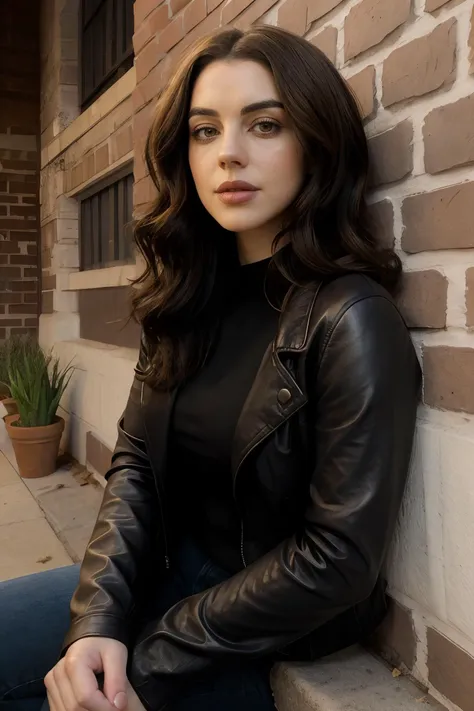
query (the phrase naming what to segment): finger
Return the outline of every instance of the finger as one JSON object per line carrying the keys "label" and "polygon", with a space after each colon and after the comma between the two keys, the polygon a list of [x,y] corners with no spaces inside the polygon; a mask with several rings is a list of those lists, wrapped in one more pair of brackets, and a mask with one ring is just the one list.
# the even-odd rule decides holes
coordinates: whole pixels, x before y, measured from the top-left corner
{"label": "finger", "polygon": [[75,696],[72,686],[66,674],[61,678],[61,683],[58,683],[58,690],[62,701],[66,711],[86,711],[83,707],[79,705],[78,701]]}
{"label": "finger", "polygon": [[77,703],[87,711],[117,711],[99,689],[97,680],[94,671],[83,663],[66,666],[67,675],[73,691]]}
{"label": "finger", "polygon": [[50,711],[66,711],[57,687],[54,680],[48,683],[47,690],[47,695]]}
{"label": "finger", "polygon": [[102,657],[104,672],[104,693],[109,702],[119,711],[123,711],[127,706],[127,677],[126,672],[128,651],[125,645],[117,645],[107,651]]}

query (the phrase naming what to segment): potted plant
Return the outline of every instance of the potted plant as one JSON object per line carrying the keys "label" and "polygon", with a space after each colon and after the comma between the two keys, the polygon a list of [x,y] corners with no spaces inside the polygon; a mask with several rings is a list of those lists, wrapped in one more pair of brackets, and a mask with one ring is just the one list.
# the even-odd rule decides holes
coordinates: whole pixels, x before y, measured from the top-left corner
{"label": "potted plant", "polygon": [[73,369],[70,364],[61,370],[59,360],[50,353],[45,353],[38,344],[32,342],[31,347],[20,352],[15,359],[10,359],[8,372],[11,393],[17,404],[18,414],[5,417],[6,428],[12,442],[21,476],[25,478],[45,477],[55,471],[60,442],[65,425],[64,420],[56,414],[62,396],[71,378]]}
{"label": "potted plant", "polygon": [[34,342],[30,337],[12,336],[0,344],[0,400],[7,411],[7,415],[18,413],[16,403],[11,394],[9,375],[9,366],[10,362],[15,362],[25,350],[30,350],[36,347]]}

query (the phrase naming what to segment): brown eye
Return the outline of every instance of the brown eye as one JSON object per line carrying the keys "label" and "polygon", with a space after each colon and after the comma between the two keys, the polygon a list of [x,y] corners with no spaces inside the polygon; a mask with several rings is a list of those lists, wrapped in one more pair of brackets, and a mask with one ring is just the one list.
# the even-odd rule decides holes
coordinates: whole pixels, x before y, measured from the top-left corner
{"label": "brown eye", "polygon": [[281,129],[280,125],[273,121],[267,120],[262,120],[253,125],[253,129],[257,129],[257,133],[261,135],[269,136],[276,135],[279,131]]}
{"label": "brown eye", "polygon": [[214,137],[217,135],[217,131],[214,127],[208,126],[204,126],[206,127],[201,127],[194,130],[191,135],[195,139],[199,141],[206,140]]}

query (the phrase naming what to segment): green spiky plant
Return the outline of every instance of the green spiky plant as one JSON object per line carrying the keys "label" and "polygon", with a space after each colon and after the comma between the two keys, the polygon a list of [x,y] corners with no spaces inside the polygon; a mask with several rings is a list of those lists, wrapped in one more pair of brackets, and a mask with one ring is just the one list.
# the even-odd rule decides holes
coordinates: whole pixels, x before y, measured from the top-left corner
{"label": "green spiky plant", "polygon": [[7,397],[11,397],[11,388],[9,371],[10,363],[21,362],[25,355],[34,351],[38,348],[37,342],[32,337],[16,335],[8,338],[0,344],[0,398]]}
{"label": "green spiky plant", "polygon": [[74,370],[70,363],[64,368],[60,368],[59,360],[50,353],[45,353],[38,344],[32,344],[32,348],[23,350],[18,356],[9,360],[9,380],[11,393],[17,404],[19,419],[15,424],[21,427],[36,427],[50,425],[54,423],[58,407],[62,396],[68,385]]}

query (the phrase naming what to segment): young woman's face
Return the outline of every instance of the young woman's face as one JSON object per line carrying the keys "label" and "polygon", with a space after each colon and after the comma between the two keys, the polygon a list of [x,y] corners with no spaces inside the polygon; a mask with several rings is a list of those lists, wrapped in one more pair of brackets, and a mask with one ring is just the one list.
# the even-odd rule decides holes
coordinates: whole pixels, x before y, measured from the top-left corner
{"label": "young woman's face", "polygon": [[192,94],[189,121],[189,163],[198,194],[205,208],[224,229],[238,233],[264,228],[273,227],[273,237],[280,228],[282,215],[300,191],[304,175],[302,149],[279,98],[271,73],[258,63],[250,61],[215,61],[206,67],[198,77]]}

